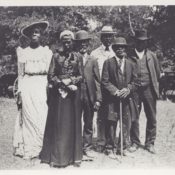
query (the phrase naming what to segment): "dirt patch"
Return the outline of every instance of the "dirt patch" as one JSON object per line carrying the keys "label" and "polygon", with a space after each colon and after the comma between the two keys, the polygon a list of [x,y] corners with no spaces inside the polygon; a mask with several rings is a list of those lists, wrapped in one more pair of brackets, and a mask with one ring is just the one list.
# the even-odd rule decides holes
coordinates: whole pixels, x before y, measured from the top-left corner
{"label": "dirt patch", "polygon": [[[112,159],[107,156],[103,154],[97,153],[96,159],[92,162],[83,161],[80,169],[101,169],[122,168],[120,169],[127,168],[174,168],[175,162],[175,116],[174,118],[175,110],[175,104],[171,102],[167,101],[158,101],[157,108],[157,120],[158,124],[157,131],[157,137],[155,145],[157,151],[157,155],[153,155],[149,153],[141,148],[136,152],[131,154],[126,157],[120,158],[120,155],[117,160]],[[0,158],[0,169],[2,170],[17,169],[15,170],[22,169],[51,169],[47,164],[41,164],[39,160],[35,160],[34,162],[27,161],[22,159],[18,157],[14,157],[13,155],[12,138],[13,140],[14,125],[17,114],[17,110],[15,102],[13,99],[0,98]],[[144,144],[145,134],[146,119],[143,110],[140,117],[140,137],[143,144]],[[74,169],[70,165],[67,169]]]}

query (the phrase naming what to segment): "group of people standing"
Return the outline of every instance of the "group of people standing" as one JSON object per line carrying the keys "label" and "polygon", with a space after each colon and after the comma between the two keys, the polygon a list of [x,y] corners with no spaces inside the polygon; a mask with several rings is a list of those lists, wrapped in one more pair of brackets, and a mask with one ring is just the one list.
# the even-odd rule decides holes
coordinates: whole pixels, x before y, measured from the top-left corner
{"label": "group of people standing", "polygon": [[[14,137],[14,155],[23,157],[25,159],[40,158],[42,163],[50,164],[51,167],[65,167],[69,165],[73,165],[79,167],[84,158],[93,160],[95,156],[95,151],[115,156],[123,151],[124,156],[135,151],[141,146],[139,138],[139,115],[143,104],[147,120],[146,129],[145,149],[151,153],[155,153],[154,144],[156,137],[156,100],[159,96],[158,91],[158,83],[160,75],[160,68],[156,57],[147,47],[148,36],[146,30],[141,30],[135,31],[135,48],[128,54],[128,45],[124,37],[117,37],[114,39],[115,33],[111,26],[104,26],[100,32],[101,46],[89,53],[89,46],[92,39],[87,31],[81,30],[75,33],[68,30],[61,31],[60,40],[63,49],[53,54],[51,50],[46,46],[44,47],[40,45],[40,39],[42,34],[48,26],[48,22],[43,21],[31,24],[21,30],[22,34],[30,39],[30,44],[26,49],[17,49],[18,63],[18,103],[19,114],[16,121]],[[122,109],[122,126],[123,150],[120,149],[120,137],[116,143],[116,128],[120,115]],[[93,119],[95,110],[97,113],[97,133],[96,148],[94,151],[93,136]],[[119,107],[122,103],[122,108]]]}

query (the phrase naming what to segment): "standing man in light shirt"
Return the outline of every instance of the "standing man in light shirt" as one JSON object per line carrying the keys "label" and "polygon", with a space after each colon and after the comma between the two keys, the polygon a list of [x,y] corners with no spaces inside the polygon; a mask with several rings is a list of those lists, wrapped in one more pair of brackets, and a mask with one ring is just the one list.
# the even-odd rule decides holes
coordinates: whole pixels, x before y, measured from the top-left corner
{"label": "standing man in light shirt", "polygon": [[[104,26],[100,32],[102,45],[100,46],[96,49],[91,52],[91,56],[95,57],[97,60],[100,73],[100,78],[102,74],[103,65],[105,60],[114,56],[115,55],[111,47],[112,42],[114,37],[114,34],[116,34],[116,32],[114,32],[111,26]],[[97,151],[102,152],[104,152],[103,151],[105,147],[105,122],[106,116],[104,115],[106,107],[106,105],[102,100],[101,106],[98,112],[97,117]],[[102,97],[105,98],[103,95],[102,93]]]}
{"label": "standing man in light shirt", "polygon": [[[141,110],[141,106],[143,102],[144,110],[147,120],[146,126],[146,130],[145,149],[148,151],[153,154],[155,154],[154,143],[155,143],[156,135],[156,129],[157,125],[156,118],[156,102],[159,96],[159,87],[160,69],[158,61],[156,55],[147,48],[149,38],[147,35],[147,31],[145,30],[139,30],[135,31],[135,49],[133,49],[129,56],[137,66],[138,74],[137,84],[138,86],[138,96],[137,101],[139,108],[139,113]],[[139,147],[140,143],[139,134],[139,118],[136,119],[136,120],[132,122],[130,137],[131,137],[132,146],[130,148],[130,152],[132,152],[136,151]]]}

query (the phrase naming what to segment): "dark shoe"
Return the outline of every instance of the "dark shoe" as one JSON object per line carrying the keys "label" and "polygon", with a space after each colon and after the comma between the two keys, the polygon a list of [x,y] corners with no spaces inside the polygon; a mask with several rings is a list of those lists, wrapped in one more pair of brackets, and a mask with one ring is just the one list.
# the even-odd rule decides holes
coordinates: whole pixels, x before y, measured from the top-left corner
{"label": "dark shoe", "polygon": [[105,149],[110,150],[114,150],[112,149],[117,148],[115,146],[111,144],[107,144],[105,147]]}
{"label": "dark shoe", "polygon": [[50,168],[57,168],[57,167],[52,161],[50,164]]}
{"label": "dark shoe", "polygon": [[136,144],[134,142],[130,148],[128,148],[128,150],[131,154],[132,153],[138,150],[139,148],[140,147]]}
{"label": "dark shoe", "polygon": [[72,165],[75,167],[80,167],[81,166],[81,162],[76,162]]}
{"label": "dark shoe", "polygon": [[50,163],[50,168],[66,168],[68,166],[66,165],[57,165],[53,162]]}
{"label": "dark shoe", "polygon": [[84,151],[83,154],[84,155],[90,158],[96,158],[97,157],[97,153],[95,151],[91,150],[86,150],[88,151]]}
{"label": "dark shoe", "polygon": [[53,168],[54,167],[54,163],[52,161],[50,164],[50,168]]}
{"label": "dark shoe", "polygon": [[111,159],[117,159],[117,155],[115,151],[112,150],[108,150],[108,152],[107,156]]}
{"label": "dark shoe", "polygon": [[[123,152],[122,156],[127,156],[129,153],[130,152],[126,149],[124,149]],[[121,150],[117,150],[117,155],[121,155]]]}
{"label": "dark shoe", "polygon": [[147,146],[145,146],[145,149],[149,152],[153,154],[156,154],[156,152],[153,144]]}
{"label": "dark shoe", "polygon": [[96,152],[103,153],[105,149],[105,146],[101,145],[97,145],[96,150],[95,148]]}
{"label": "dark shoe", "polygon": [[82,161],[93,161],[94,159],[89,157],[85,155],[83,155]]}
{"label": "dark shoe", "polygon": [[95,157],[96,159],[96,154],[95,156],[96,152],[92,150],[87,150],[89,151],[83,151],[83,161],[93,161],[94,159]]}

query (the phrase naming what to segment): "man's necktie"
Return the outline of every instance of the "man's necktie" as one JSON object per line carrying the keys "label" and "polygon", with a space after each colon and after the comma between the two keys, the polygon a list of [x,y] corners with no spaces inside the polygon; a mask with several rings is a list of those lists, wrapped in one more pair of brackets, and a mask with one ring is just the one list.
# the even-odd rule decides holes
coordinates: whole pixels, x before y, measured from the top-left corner
{"label": "man's necktie", "polygon": [[119,69],[121,72],[122,74],[122,67],[121,69],[122,64],[122,60],[121,58],[118,62]]}
{"label": "man's necktie", "polygon": [[109,46],[106,46],[105,51],[109,51]]}
{"label": "man's necktie", "polygon": [[122,70],[122,66],[121,68],[122,64],[122,59],[121,59],[119,60],[118,61],[118,73],[119,83],[120,81],[119,85],[119,89],[122,89],[123,87],[124,80],[123,77],[124,79],[123,75],[124,77]]}

